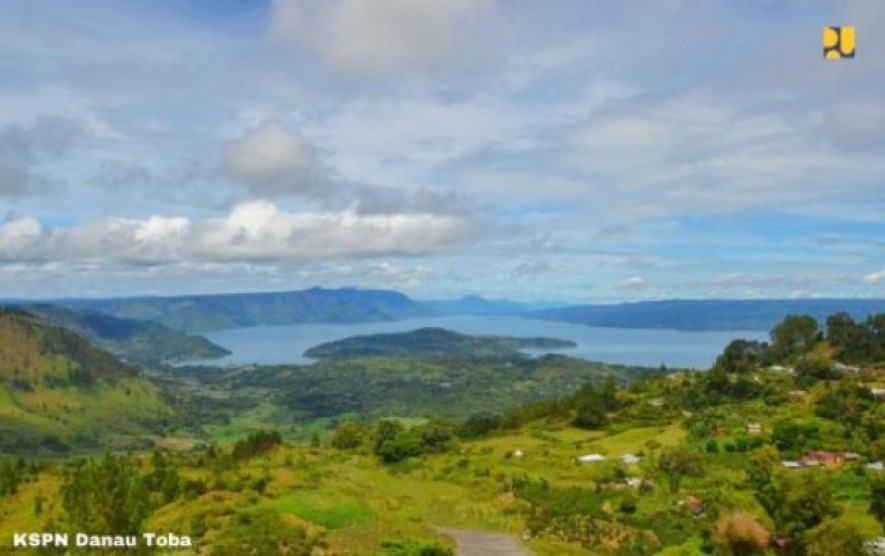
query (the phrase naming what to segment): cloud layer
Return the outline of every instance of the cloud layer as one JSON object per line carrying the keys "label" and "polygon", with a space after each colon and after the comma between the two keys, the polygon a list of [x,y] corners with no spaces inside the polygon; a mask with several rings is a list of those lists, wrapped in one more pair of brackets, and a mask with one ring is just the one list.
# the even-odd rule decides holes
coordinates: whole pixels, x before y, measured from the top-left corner
{"label": "cloud layer", "polygon": [[188,261],[211,262],[274,262],[279,263],[312,262],[332,259],[395,256],[420,256],[448,252],[471,238],[473,231],[469,223],[456,217],[421,213],[377,215],[360,215],[353,212],[284,212],[268,201],[254,201],[235,206],[225,217],[195,221],[182,217],[154,216],[144,219],[128,219],[116,218],[79,224],[71,227],[46,229],[34,217],[19,217],[0,226],[0,260],[31,263],[68,262],[98,264],[164,264]]}

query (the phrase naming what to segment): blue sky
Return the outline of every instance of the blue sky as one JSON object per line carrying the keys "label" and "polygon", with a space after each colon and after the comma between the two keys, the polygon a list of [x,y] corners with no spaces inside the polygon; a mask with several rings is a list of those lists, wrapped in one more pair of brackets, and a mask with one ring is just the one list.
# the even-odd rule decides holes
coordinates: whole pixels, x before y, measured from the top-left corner
{"label": "blue sky", "polygon": [[[421,298],[477,294],[526,300],[609,301],[675,298],[885,297],[885,4],[877,0],[638,1],[352,0],[77,1],[6,0],[0,29],[0,297],[78,296],[272,290],[344,285],[398,289]],[[821,59],[821,26],[841,24],[857,26],[857,58],[840,62]]]}

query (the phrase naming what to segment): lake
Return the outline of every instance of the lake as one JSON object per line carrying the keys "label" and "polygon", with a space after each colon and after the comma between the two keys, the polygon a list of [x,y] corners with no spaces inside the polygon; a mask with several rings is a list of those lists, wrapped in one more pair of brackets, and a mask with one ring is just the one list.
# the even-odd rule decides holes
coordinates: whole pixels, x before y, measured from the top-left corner
{"label": "lake", "polygon": [[[209,361],[190,361],[185,364],[223,365],[309,363],[314,361],[303,356],[304,351],[316,345],[352,336],[394,332],[403,332],[425,327],[438,327],[466,334],[529,337],[552,337],[577,342],[577,347],[555,352],[585,359],[610,363],[656,367],[662,364],[680,368],[708,368],[731,339],[740,338],[767,340],[767,332],[687,331],[660,329],[631,329],[592,327],[574,324],[527,319],[517,317],[451,316],[414,319],[377,323],[343,324],[306,324],[241,328],[208,333],[204,336],[233,353],[229,356]],[[529,350],[534,356],[546,351]]]}

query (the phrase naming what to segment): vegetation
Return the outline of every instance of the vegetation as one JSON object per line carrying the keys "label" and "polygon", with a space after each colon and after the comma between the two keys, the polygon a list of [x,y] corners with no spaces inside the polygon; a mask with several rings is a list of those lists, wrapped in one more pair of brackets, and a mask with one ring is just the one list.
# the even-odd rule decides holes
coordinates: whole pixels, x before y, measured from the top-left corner
{"label": "vegetation", "polygon": [[[0,460],[0,536],[23,530],[91,531],[100,534],[162,530],[194,538],[193,554],[453,554],[453,541],[440,531],[447,528],[490,530],[522,538],[536,554],[598,554],[605,556],[696,554],[860,555],[885,526],[885,475],[873,463],[885,458],[885,411],[878,391],[885,383],[885,369],[878,360],[848,363],[838,354],[854,353],[850,344],[838,349],[831,318],[823,328],[815,320],[796,315],[773,329],[770,342],[736,341],[726,348],[711,372],[656,373],[584,363],[565,357],[379,357],[333,358],[310,366],[228,369],[193,368],[165,376],[164,383],[177,385],[182,399],[197,400],[213,419],[226,414],[242,435],[210,437],[212,419],[195,412],[178,415],[179,433],[203,442],[181,449],[58,459],[31,457]],[[33,381],[49,356],[96,365],[64,375],[65,391],[142,379],[126,366],[108,366],[101,354],[26,316],[15,314],[5,318],[5,334],[55,347],[47,351],[24,351],[36,360],[20,378]],[[306,435],[293,434],[293,417]]]}
{"label": "vegetation", "polygon": [[88,310],[77,310],[48,305],[30,305],[23,308],[28,312],[39,317],[48,324],[66,329],[99,347],[125,360],[140,364],[149,365],[185,360],[214,359],[231,353],[202,337],[182,333],[158,323],[147,322],[119,318]]}
{"label": "vegetation", "polygon": [[135,368],[121,363],[108,353],[94,347],[75,334],[46,324],[38,318],[17,309],[0,309],[0,453],[65,453],[73,448],[99,450],[103,448],[143,448],[151,446],[150,440],[174,414],[167,396],[154,384],[140,375]]}
{"label": "vegetation", "polygon": [[305,356],[318,358],[343,357],[395,357],[393,356],[462,358],[469,357],[499,357],[512,358],[519,355],[519,350],[528,348],[557,349],[575,347],[575,342],[550,338],[520,338],[464,335],[438,328],[425,328],[403,333],[379,334],[353,337],[316,346],[305,352]]}

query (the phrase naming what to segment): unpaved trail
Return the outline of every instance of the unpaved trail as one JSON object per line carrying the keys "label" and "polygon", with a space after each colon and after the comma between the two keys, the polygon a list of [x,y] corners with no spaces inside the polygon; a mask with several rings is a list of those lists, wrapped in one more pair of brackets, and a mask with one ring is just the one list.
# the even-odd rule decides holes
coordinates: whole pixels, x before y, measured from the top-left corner
{"label": "unpaved trail", "polygon": [[462,556],[533,556],[532,552],[521,543],[516,537],[506,534],[461,529],[441,528],[440,532],[454,539],[457,544],[457,555]]}

